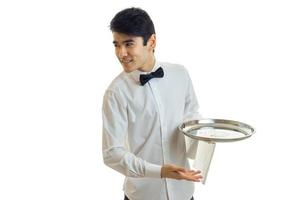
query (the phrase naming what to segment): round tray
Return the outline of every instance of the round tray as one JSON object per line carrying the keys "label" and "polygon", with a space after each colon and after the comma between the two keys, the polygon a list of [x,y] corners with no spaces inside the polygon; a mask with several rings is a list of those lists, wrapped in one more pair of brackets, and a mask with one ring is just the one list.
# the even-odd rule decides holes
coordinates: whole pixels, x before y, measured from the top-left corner
{"label": "round tray", "polygon": [[255,130],[254,128],[247,124],[237,121],[222,119],[202,119],[198,120],[194,120],[185,122],[179,125],[179,130],[185,135],[194,139],[199,140],[215,142],[230,142],[242,140],[248,138],[254,134]]}

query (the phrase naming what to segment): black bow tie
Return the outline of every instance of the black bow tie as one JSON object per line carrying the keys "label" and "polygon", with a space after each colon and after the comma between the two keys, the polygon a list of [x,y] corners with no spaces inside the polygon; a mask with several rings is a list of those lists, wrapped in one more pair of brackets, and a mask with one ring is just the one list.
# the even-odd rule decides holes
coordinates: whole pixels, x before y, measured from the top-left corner
{"label": "black bow tie", "polygon": [[155,72],[151,72],[151,73],[146,75],[142,74],[140,76],[140,82],[142,86],[146,84],[150,79],[155,78],[162,78],[164,76],[164,72],[162,68],[160,66]]}

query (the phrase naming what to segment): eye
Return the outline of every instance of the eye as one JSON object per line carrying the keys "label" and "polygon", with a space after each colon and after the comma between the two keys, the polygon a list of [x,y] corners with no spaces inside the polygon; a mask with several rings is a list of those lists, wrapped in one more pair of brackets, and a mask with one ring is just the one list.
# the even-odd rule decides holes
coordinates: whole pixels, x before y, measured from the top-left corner
{"label": "eye", "polygon": [[131,47],[135,44],[133,42],[129,42],[124,45],[127,47]]}

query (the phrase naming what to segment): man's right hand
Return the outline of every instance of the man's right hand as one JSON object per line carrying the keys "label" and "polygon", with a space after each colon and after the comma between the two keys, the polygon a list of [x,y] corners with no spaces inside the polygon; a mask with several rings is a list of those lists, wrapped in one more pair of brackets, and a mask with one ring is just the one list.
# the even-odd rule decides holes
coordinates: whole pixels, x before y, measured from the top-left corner
{"label": "man's right hand", "polygon": [[170,164],[165,164],[167,165],[163,165],[161,169],[161,177],[164,178],[169,178],[181,180],[185,180],[197,182],[200,182],[203,177],[199,174],[202,173],[198,170],[193,170],[185,169],[185,168]]}

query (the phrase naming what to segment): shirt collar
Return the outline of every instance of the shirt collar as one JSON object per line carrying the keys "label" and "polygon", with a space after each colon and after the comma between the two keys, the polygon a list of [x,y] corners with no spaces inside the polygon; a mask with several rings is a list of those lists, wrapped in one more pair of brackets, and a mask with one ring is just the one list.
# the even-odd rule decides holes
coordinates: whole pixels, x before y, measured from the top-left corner
{"label": "shirt collar", "polygon": [[140,80],[139,79],[141,74],[148,74],[152,72],[157,70],[158,69],[160,65],[159,62],[155,61],[155,65],[154,66],[150,72],[144,72],[137,70],[134,71],[127,74],[132,78],[133,78],[134,81],[138,84],[140,84]]}

